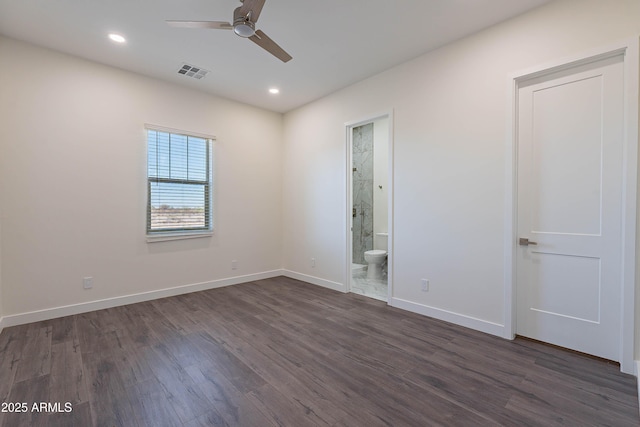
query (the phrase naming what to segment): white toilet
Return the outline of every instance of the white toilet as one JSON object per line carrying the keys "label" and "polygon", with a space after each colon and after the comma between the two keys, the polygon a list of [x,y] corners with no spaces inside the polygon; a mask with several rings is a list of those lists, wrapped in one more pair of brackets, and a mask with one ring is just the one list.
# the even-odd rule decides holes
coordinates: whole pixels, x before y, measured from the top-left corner
{"label": "white toilet", "polygon": [[383,250],[372,250],[364,252],[364,260],[368,263],[367,270],[367,279],[383,279],[382,270],[383,265],[386,260],[387,256],[387,251]]}
{"label": "white toilet", "polygon": [[388,233],[384,232],[376,233],[379,239],[375,239],[377,244],[373,246],[378,248],[364,252],[364,260],[368,263],[367,270],[367,279],[383,279],[383,267],[387,259],[387,249],[386,251]]}

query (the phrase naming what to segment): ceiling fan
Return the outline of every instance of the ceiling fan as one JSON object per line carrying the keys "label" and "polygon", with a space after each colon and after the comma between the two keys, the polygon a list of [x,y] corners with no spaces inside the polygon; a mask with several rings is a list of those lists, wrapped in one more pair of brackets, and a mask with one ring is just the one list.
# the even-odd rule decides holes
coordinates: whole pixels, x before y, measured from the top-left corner
{"label": "ceiling fan", "polygon": [[173,27],[213,29],[224,29],[228,30],[232,29],[238,36],[249,39],[285,63],[293,58],[262,31],[255,29],[255,25],[258,19],[265,2],[265,0],[240,0],[243,4],[234,10],[234,15],[233,24],[222,21],[189,21],[167,20],[167,24]]}

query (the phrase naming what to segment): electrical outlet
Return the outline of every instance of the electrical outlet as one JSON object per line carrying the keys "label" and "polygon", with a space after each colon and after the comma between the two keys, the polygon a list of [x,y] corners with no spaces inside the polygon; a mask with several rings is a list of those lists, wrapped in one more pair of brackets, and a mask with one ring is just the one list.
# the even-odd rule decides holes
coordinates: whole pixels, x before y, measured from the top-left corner
{"label": "electrical outlet", "polygon": [[84,277],[83,280],[83,288],[86,289],[91,289],[93,286],[93,277]]}
{"label": "electrical outlet", "polygon": [[311,258],[310,263],[311,267],[314,268],[315,268],[316,264],[316,262],[315,258]]}
{"label": "electrical outlet", "polygon": [[232,260],[231,265],[232,270],[237,270],[238,268],[238,261],[236,260]]}
{"label": "electrical outlet", "polygon": [[429,290],[429,280],[427,279],[421,279],[421,290],[424,292],[428,292]]}

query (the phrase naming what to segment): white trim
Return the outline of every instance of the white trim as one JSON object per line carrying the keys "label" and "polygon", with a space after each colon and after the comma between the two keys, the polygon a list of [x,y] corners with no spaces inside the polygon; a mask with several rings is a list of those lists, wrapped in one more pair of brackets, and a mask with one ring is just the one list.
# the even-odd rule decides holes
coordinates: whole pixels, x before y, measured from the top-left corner
{"label": "white trim", "polygon": [[398,298],[392,298],[389,304],[394,307],[433,318],[451,323],[456,325],[465,327],[499,337],[504,337],[504,332],[505,326],[469,316],[413,302]]}
{"label": "white trim", "polygon": [[243,283],[275,277],[283,275],[283,270],[275,270],[265,272],[233,277],[205,282],[179,286],[153,291],[146,292],[76,304],[5,316],[1,320],[1,327],[7,327],[41,321],[98,310],[147,301],[184,294],[217,288]]}
{"label": "white trim", "polygon": [[513,339],[516,332],[516,275],[515,265],[517,210],[517,104],[518,84],[527,80],[618,55],[624,55],[625,93],[625,151],[622,230],[623,248],[621,311],[621,344],[619,360],[622,372],[634,373],[635,331],[635,318],[636,244],[637,193],[638,189],[637,175],[638,163],[638,105],[639,99],[638,80],[639,44],[638,37],[568,58],[514,73],[509,76],[507,142],[505,149],[506,162],[505,169],[505,218],[504,241],[505,247],[504,286],[505,309],[503,314],[505,325],[502,337]]}
{"label": "white trim", "polygon": [[628,373],[633,372],[635,357],[635,306],[636,296],[635,292],[637,260],[636,250],[637,244],[637,207],[638,185],[638,149],[639,107],[640,97],[639,78],[640,46],[638,36],[626,43],[624,64],[625,82],[625,136],[624,157],[626,161],[623,167],[625,185],[623,191],[623,212],[622,231],[623,247],[621,320],[621,346],[620,350],[621,358],[620,362],[622,371]]}
{"label": "white trim", "polygon": [[146,196],[145,218],[146,242],[151,243],[210,237],[214,235],[214,210],[216,209],[215,198],[217,193],[215,190],[215,164],[214,143],[216,140],[215,136],[195,132],[187,131],[145,123],[145,131],[153,131],[164,132],[186,136],[191,136],[206,139],[209,152],[209,166],[208,171],[209,175],[208,179],[209,183],[209,227],[205,229],[195,230],[184,230],[180,229],[173,231],[149,231],[149,218],[148,218],[150,206],[149,175],[148,176],[149,160],[149,149],[148,132],[144,139],[145,143],[145,164],[144,168],[146,177],[144,185]]}
{"label": "white trim", "polygon": [[[391,298],[388,303],[390,306],[426,316],[493,335],[501,337],[504,335],[504,325],[486,321],[469,316],[425,305],[419,304],[399,298]],[[288,270],[284,270],[283,275],[287,277],[345,293],[348,293],[346,286],[342,284]]]}
{"label": "white trim", "polygon": [[145,130],[152,130],[169,133],[187,136],[191,136],[199,138],[208,139],[215,141],[216,137],[212,135],[204,133],[200,133],[191,131],[187,131],[179,129],[171,128],[152,124],[144,123]]}
{"label": "white trim", "polygon": [[213,231],[204,231],[200,232],[186,232],[168,233],[146,234],[146,242],[151,243],[168,241],[201,238],[210,237],[214,235]]}
{"label": "white trim", "polygon": [[353,180],[352,166],[353,162],[353,152],[352,148],[353,144],[352,138],[353,134],[352,130],[355,124],[345,123],[345,137],[346,143],[345,150],[345,169],[344,173],[345,181],[345,203],[343,211],[345,214],[345,230],[344,239],[346,246],[345,274],[344,274],[345,292],[350,292],[352,277],[353,251],[353,238],[352,233],[353,223],[353,219],[350,213],[350,206],[352,206]]}
{"label": "white trim", "polygon": [[[634,373],[637,379],[640,372],[640,360],[635,360],[634,363]],[[640,395],[640,381],[637,381],[638,395],[639,397]],[[639,414],[640,412],[640,406],[639,408]]]}
{"label": "white trim", "polygon": [[517,151],[516,140],[517,136],[517,90],[516,77],[512,75],[509,79],[508,102],[508,117],[506,134],[505,155],[505,202],[504,258],[505,262],[503,278],[504,282],[504,339],[515,339],[516,331],[515,276],[515,242],[517,218],[517,192],[515,187],[516,179]]}
{"label": "white trim", "polygon": [[282,275],[294,279],[309,283],[315,285],[334,290],[344,293],[348,292],[345,284],[343,284],[312,276],[288,270],[282,270]]}
{"label": "white trim", "polygon": [[394,285],[394,258],[395,260],[394,249],[394,199],[395,190],[394,183],[394,126],[394,111],[392,108],[388,113],[388,164],[388,214],[387,261],[387,273],[388,293],[387,300],[391,301],[393,297]]}
{"label": "white trim", "polygon": [[389,109],[389,110],[381,112],[377,114],[368,115],[364,118],[357,120],[346,122],[344,124],[346,128],[352,128],[361,126],[375,121],[387,117],[393,117],[393,109]]}
{"label": "white trim", "polygon": [[346,195],[344,209],[346,215],[345,230],[344,238],[346,243],[346,263],[344,284],[345,292],[349,292],[351,287],[352,271],[352,217],[351,213],[352,193],[352,133],[353,128],[374,122],[379,119],[387,118],[388,128],[388,180],[387,184],[388,192],[388,205],[387,270],[387,287],[388,291],[387,300],[388,305],[393,296],[394,234],[394,109],[388,111],[372,115],[366,118],[354,121],[344,123],[346,135],[345,138],[346,143],[345,182]]}

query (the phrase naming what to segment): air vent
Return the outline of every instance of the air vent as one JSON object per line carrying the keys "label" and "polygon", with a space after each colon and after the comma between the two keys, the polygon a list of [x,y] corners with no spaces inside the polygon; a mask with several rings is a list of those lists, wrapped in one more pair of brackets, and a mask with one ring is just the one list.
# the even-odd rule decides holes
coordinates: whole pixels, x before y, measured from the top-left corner
{"label": "air vent", "polygon": [[177,73],[185,76],[194,78],[199,80],[206,76],[210,71],[205,69],[184,63],[183,63],[181,68],[180,68]]}

